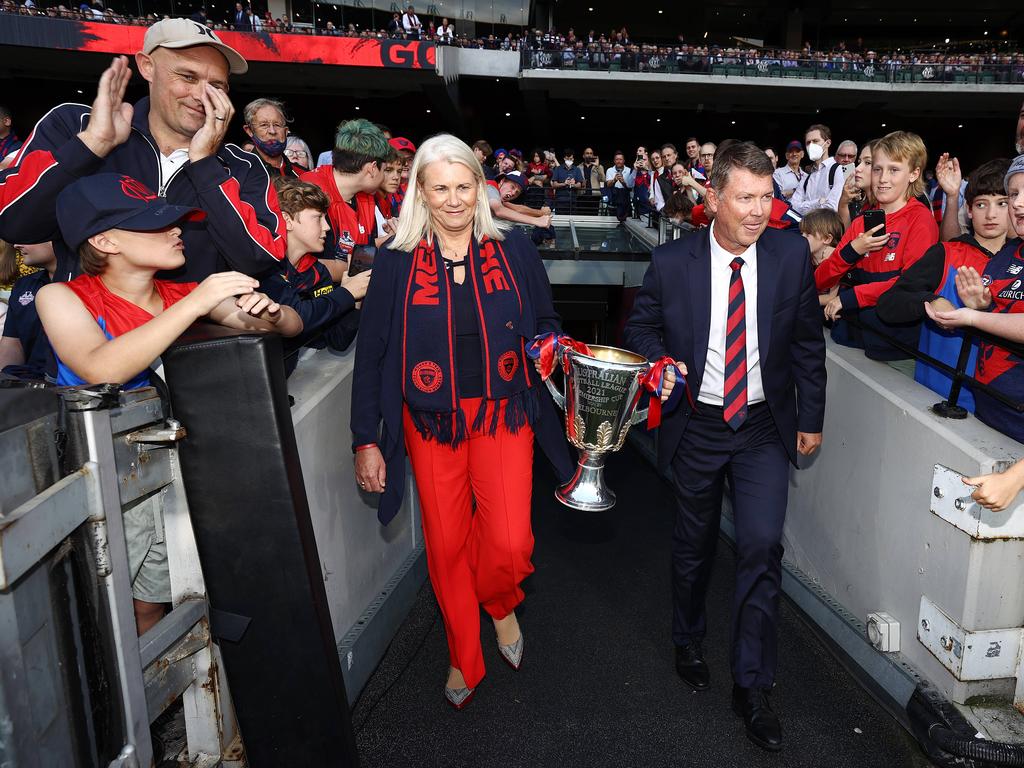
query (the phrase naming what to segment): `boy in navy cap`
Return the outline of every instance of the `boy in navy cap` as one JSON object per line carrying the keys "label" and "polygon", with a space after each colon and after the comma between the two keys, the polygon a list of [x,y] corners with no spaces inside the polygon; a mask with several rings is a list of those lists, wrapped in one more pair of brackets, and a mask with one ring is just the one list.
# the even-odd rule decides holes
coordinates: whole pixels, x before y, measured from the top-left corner
{"label": "boy in navy cap", "polygon": [[[58,385],[110,382],[123,384],[127,390],[148,385],[148,369],[165,349],[196,320],[207,317],[226,326],[249,330],[273,330],[290,337],[302,331],[302,321],[290,307],[282,307],[256,291],[258,280],[237,272],[215,273],[199,283],[175,283],[153,279],[157,271],[178,269],[185,261],[180,222],[202,214],[197,209],[169,204],[132,177],[119,174],[95,174],[71,184],[57,197],[57,220],[65,242],[78,252],[84,274],[67,283],[52,283],[40,289],[36,302],[38,313],[57,360]],[[132,572],[137,628],[140,636],[159,620],[170,597],[165,548],[157,535],[154,514],[144,514],[138,524],[125,520]]]}

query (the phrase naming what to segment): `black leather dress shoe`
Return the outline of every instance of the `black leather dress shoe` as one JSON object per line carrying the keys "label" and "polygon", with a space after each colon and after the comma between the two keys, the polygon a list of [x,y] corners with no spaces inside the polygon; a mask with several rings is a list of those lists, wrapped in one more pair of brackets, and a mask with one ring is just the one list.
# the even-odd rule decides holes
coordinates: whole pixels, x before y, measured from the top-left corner
{"label": "black leather dress shoe", "polygon": [[681,646],[676,646],[675,653],[675,664],[678,675],[695,690],[699,691],[708,689],[710,684],[709,672],[700,643],[695,641]]}
{"label": "black leather dress shoe", "polygon": [[739,717],[743,718],[748,738],[763,749],[774,752],[782,749],[782,735],[780,722],[777,716],[772,710],[768,701],[767,690],[759,688],[743,688],[734,684],[732,698],[733,710]]}

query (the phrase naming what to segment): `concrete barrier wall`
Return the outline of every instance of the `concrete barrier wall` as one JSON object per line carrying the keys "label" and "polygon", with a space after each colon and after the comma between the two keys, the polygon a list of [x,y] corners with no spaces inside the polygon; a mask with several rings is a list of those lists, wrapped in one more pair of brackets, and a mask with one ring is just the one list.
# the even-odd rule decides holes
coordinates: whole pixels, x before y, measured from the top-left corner
{"label": "concrete barrier wall", "polygon": [[295,399],[292,415],[310,509],[336,638],[340,641],[359,619],[420,543],[421,531],[412,483],[409,476],[402,510],[387,527],[381,526],[376,515],[376,495],[360,493],[355,481],[349,422],[354,347],[344,354],[321,350],[305,357],[289,381],[289,392]]}
{"label": "concrete barrier wall", "polygon": [[1024,624],[1024,539],[979,542],[930,512],[933,467],[937,462],[968,475],[990,472],[1000,462],[1022,457],[1024,447],[970,417],[965,421],[941,419],[927,410],[942,398],[884,364],[866,359],[862,352],[830,344],[828,352],[828,396],[823,449],[800,471],[791,471],[790,502],[785,533],[786,558],[809,575],[863,622],[871,611],[886,611],[900,621],[903,657],[956,702],[979,694],[1012,692],[1012,680],[960,684],[917,639],[921,596],[926,595],[963,627],[972,630],[1016,627]]}

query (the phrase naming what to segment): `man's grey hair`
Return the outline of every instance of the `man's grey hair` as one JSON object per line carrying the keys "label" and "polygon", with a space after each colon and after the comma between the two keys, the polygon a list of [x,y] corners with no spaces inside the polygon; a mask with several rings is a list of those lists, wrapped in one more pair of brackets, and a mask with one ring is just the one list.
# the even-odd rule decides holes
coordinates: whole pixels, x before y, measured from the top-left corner
{"label": "man's grey hair", "polygon": [[285,123],[291,122],[289,120],[284,102],[279,100],[267,98],[259,98],[250,102],[244,107],[243,116],[245,125],[251,125],[257,112],[264,107],[273,107],[279,111]]}
{"label": "man's grey hair", "polygon": [[726,188],[731,171],[735,168],[742,168],[757,176],[764,176],[771,177],[773,173],[772,164],[763,150],[751,142],[737,142],[725,147],[716,154],[710,177],[711,187],[718,192],[722,192]]}
{"label": "man's grey hair", "polygon": [[852,147],[853,152],[852,153],[855,157],[857,154],[858,146],[854,141],[850,140],[845,140],[840,143],[835,152],[835,154],[839,154],[846,146]]}

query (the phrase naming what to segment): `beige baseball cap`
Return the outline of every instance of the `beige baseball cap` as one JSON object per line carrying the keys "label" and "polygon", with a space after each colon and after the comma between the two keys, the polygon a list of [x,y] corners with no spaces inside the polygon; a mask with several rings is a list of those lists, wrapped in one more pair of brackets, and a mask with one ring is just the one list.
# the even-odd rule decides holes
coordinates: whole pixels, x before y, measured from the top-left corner
{"label": "beige baseball cap", "polygon": [[221,41],[214,31],[202,24],[189,19],[180,18],[162,19],[150,27],[145,34],[142,52],[149,55],[158,47],[173,49],[179,49],[202,45],[212,46],[220,51],[228,61],[230,74],[245,74],[249,68],[246,60],[235,50]]}

